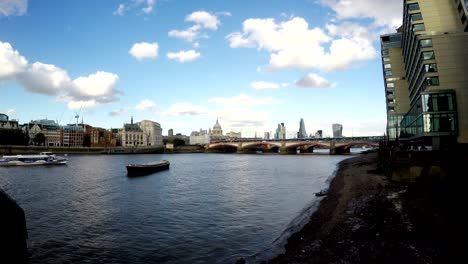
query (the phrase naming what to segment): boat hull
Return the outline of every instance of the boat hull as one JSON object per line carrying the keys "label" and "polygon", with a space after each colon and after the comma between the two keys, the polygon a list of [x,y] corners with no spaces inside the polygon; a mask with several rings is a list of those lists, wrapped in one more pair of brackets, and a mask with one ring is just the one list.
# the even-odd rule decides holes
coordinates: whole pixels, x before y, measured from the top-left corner
{"label": "boat hull", "polygon": [[166,162],[162,163],[153,165],[137,164],[126,165],[127,171],[127,175],[131,177],[136,176],[142,176],[169,169],[170,164],[168,163],[170,162]]}

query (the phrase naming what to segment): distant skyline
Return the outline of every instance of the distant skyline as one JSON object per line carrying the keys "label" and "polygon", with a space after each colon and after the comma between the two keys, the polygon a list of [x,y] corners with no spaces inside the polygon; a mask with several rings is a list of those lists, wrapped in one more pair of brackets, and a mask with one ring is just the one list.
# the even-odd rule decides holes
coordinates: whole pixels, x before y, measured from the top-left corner
{"label": "distant skyline", "polygon": [[5,113],[23,123],[44,118],[58,120],[61,125],[75,122],[74,116],[78,112],[89,125],[115,129],[130,121],[148,119],[161,124],[165,136],[172,127],[175,133],[189,134],[195,130],[212,128],[218,118],[224,132],[237,131],[247,138],[274,131],[279,123],[285,123],[288,137],[295,136],[299,128],[299,121],[303,117],[309,135],[323,129],[324,136],[332,134],[332,123],[343,124],[343,136],[361,136],[384,135],[386,123],[385,103],[380,56],[379,34],[394,32],[401,24],[402,0],[296,0],[292,1],[276,0],[266,1],[210,0],[120,0],[96,1],[22,0],[0,0],[0,113]]}

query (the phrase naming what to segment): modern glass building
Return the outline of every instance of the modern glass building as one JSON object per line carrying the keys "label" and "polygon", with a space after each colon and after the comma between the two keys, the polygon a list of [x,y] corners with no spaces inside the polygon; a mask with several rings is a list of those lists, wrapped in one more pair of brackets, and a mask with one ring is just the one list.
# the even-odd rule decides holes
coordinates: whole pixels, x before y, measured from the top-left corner
{"label": "modern glass building", "polygon": [[339,124],[332,124],[333,138],[341,138],[342,136],[343,125]]}
{"label": "modern glass building", "polygon": [[397,139],[413,144],[431,145],[436,149],[442,144],[453,142],[468,143],[468,25],[464,0],[404,0],[403,24],[396,34],[381,35],[382,59],[387,105],[387,132],[391,141]]}

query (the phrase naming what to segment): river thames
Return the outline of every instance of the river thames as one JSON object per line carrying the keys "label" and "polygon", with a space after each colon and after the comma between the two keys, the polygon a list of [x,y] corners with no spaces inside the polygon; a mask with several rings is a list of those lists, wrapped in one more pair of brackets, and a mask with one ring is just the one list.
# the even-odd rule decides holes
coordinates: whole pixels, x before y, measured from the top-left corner
{"label": "river thames", "polygon": [[[0,167],[0,186],[25,210],[30,244],[29,248],[31,263],[233,263],[242,256],[253,262],[268,258],[278,253],[292,231],[309,217],[320,200],[313,194],[328,186],[338,162],[351,156],[333,156],[317,154],[297,155],[197,154],[183,154],[161,155],[69,155],[68,166]],[[125,165],[129,163],[147,162],[166,158],[172,163],[169,170],[146,176],[135,178],[127,178]]]}

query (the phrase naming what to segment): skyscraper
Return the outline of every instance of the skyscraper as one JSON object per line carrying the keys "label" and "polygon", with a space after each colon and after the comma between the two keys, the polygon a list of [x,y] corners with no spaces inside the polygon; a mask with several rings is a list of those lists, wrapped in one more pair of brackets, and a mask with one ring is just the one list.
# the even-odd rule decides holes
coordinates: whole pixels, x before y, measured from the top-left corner
{"label": "skyscraper", "polygon": [[341,124],[332,124],[333,136],[333,138],[340,138],[342,137],[342,133],[343,127]]}
{"label": "skyscraper", "polygon": [[300,126],[299,130],[297,134],[297,138],[300,139],[307,138],[307,134],[306,132],[303,118],[301,118],[300,121]]}
{"label": "skyscraper", "polygon": [[398,137],[403,142],[407,141],[418,142],[438,148],[441,143],[450,142],[468,143],[468,76],[468,25],[465,0],[426,0],[414,1],[404,0],[403,24],[396,34],[381,35],[382,59],[387,107],[387,132],[390,140],[394,140]]}
{"label": "skyscraper", "polygon": [[317,132],[315,134],[315,138],[321,139],[323,136],[323,131],[321,130],[317,130]]}
{"label": "skyscraper", "polygon": [[284,124],[285,123],[279,123],[275,133],[275,137],[273,138],[280,140],[282,140],[286,139],[286,130]]}

